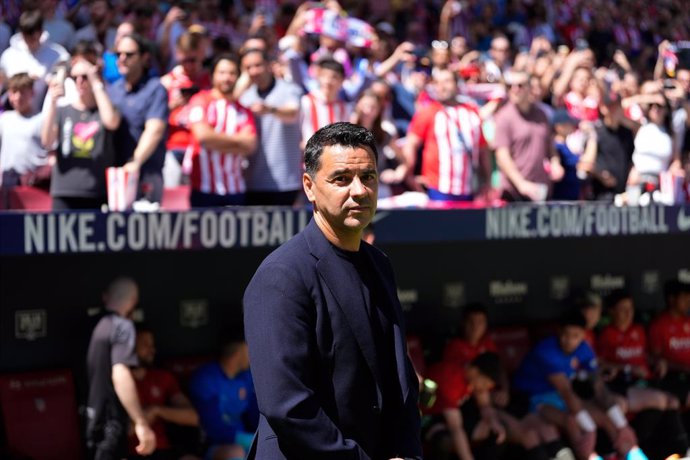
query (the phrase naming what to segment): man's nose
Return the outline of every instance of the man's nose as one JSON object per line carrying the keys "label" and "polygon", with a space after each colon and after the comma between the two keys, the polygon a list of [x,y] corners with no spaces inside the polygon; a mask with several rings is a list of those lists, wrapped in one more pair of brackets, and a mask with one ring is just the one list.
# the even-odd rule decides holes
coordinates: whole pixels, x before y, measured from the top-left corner
{"label": "man's nose", "polygon": [[360,176],[355,176],[352,181],[350,187],[350,192],[351,196],[362,196],[366,194],[366,188],[365,186],[359,177]]}

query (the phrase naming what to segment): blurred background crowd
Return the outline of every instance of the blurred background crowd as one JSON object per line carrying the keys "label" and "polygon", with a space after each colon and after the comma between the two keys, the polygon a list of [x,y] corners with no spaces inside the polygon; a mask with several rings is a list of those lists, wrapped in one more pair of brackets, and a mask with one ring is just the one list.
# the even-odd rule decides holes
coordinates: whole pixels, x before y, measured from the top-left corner
{"label": "blurred background crowd", "polygon": [[[690,51],[688,10],[681,0],[660,1],[556,0],[541,2],[511,0],[298,2],[286,0],[123,1],[115,0],[8,0],[0,11],[0,85],[4,112],[0,117],[0,162],[3,208],[23,207],[17,195],[29,189],[46,191],[53,209],[99,208],[108,202],[108,186],[135,180],[136,209],[156,209],[177,200],[173,207],[301,203],[302,148],[313,131],[335,121],[352,121],[372,129],[378,140],[382,206],[421,206],[454,207],[498,205],[510,201],[599,200],[620,204],[679,203],[687,199],[689,132]],[[123,167],[124,177],[104,173],[109,167]]]}

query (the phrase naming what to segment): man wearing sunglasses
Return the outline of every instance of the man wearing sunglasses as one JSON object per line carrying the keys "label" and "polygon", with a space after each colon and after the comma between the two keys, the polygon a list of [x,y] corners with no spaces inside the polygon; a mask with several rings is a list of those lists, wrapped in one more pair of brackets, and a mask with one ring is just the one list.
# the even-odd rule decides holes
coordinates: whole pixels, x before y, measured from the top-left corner
{"label": "man wearing sunglasses", "polygon": [[550,125],[545,113],[534,104],[529,89],[529,76],[522,72],[508,72],[505,77],[508,93],[509,101],[496,115],[496,132],[495,143],[497,164],[503,175],[501,184],[502,198],[508,201],[528,201],[541,202],[547,199],[552,183],[562,180],[564,171],[555,149]]}
{"label": "man wearing sunglasses", "polygon": [[139,183],[137,199],[145,199],[151,202],[161,202],[163,187],[162,171],[166,146],[164,142],[168,116],[168,95],[158,78],[150,77],[148,71],[150,54],[143,38],[135,34],[122,36],[117,42],[115,48],[118,69],[123,78],[112,84],[107,90],[111,100],[122,116],[122,121],[115,137],[115,147],[119,157],[117,161],[130,172],[139,172]]}

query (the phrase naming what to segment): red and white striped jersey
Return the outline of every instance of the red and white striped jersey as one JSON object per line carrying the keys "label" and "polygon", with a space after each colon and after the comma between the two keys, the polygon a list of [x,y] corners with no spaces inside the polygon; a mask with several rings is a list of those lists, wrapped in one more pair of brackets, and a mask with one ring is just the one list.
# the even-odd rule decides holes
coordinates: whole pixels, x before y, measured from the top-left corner
{"label": "red and white striped jersey", "polygon": [[[243,174],[243,166],[244,158],[241,154],[225,153],[203,147],[195,138],[192,159],[191,188],[200,192],[221,195],[228,195],[246,192],[246,186]],[[256,128],[253,116],[250,111],[236,102],[215,98],[210,90],[200,92],[190,100],[190,111],[189,115],[190,125],[197,123],[204,122],[211,126],[216,132],[231,135],[241,133],[251,133],[256,134]]]}
{"label": "red and white striped jersey", "polygon": [[309,93],[301,97],[301,124],[302,140],[305,145],[311,136],[319,129],[330,124],[337,122],[349,121],[352,112],[352,108],[351,104],[345,101],[339,100],[329,103],[324,100],[319,94]]}
{"label": "red and white striped jersey", "polygon": [[434,103],[414,115],[408,130],[423,140],[422,176],[426,178],[429,187],[449,195],[473,195],[473,166],[478,164],[481,149],[487,145],[482,132],[482,122],[477,109],[473,106],[465,104],[446,106]]}

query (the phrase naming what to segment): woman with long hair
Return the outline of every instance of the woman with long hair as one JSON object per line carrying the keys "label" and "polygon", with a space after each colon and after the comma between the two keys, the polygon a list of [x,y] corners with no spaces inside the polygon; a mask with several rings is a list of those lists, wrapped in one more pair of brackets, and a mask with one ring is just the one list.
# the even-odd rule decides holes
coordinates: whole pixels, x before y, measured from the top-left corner
{"label": "woman with long hair", "polygon": [[641,185],[650,184],[650,187],[657,188],[659,184],[659,174],[666,171],[680,171],[680,160],[674,152],[672,135],[671,116],[669,102],[661,93],[647,95],[641,105],[647,123],[640,127],[636,134],[634,142],[635,149],[632,157],[633,166],[628,177],[628,185]]}

